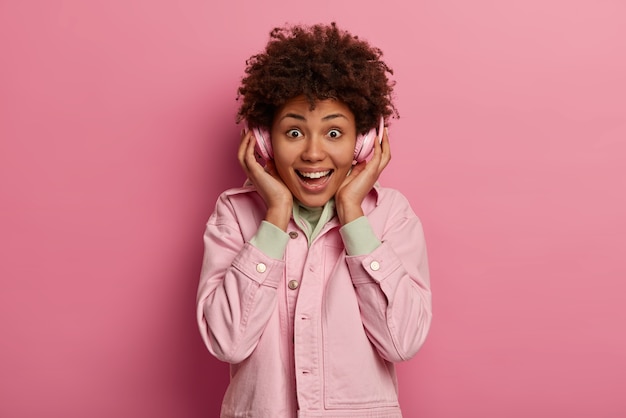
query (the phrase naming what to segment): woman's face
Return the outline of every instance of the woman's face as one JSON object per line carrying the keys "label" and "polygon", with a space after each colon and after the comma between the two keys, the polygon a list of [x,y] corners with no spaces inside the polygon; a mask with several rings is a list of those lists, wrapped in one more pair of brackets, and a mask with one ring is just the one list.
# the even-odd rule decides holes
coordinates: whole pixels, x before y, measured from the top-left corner
{"label": "woman's face", "polygon": [[338,100],[330,99],[317,101],[314,109],[310,110],[310,105],[305,96],[299,96],[290,100],[276,112],[271,132],[271,138],[275,164],[278,174],[296,199],[305,206],[314,207],[322,206],[333,197],[346,177],[352,165],[356,140],[356,128],[354,116],[348,106]]}

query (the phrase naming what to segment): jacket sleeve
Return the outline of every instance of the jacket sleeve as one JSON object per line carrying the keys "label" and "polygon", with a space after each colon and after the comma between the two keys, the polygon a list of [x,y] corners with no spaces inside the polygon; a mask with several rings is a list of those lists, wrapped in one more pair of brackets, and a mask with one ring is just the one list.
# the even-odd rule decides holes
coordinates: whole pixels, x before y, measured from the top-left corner
{"label": "jacket sleeve", "polygon": [[284,262],[267,256],[260,250],[245,240],[238,223],[234,209],[228,199],[222,196],[218,202],[215,211],[207,222],[204,238],[205,249],[197,297],[197,319],[201,335],[209,351],[220,360],[233,364],[243,361],[253,352],[276,306],[278,284],[282,276]]}
{"label": "jacket sleeve", "polygon": [[386,218],[385,227],[380,231],[382,244],[367,255],[347,256],[347,262],[361,312],[362,321],[368,337],[383,358],[392,362],[397,362],[407,360],[415,355],[425,340],[430,326],[432,314],[431,297],[427,256],[422,225],[404,197],[398,193],[394,197],[389,212],[385,214]]}

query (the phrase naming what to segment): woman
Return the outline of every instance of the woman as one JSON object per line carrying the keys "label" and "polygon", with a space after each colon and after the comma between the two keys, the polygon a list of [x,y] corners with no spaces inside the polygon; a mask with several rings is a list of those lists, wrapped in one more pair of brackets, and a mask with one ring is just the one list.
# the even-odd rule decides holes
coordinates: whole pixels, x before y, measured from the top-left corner
{"label": "woman", "polygon": [[[249,180],[246,186],[222,193],[205,229],[205,253],[198,292],[197,315],[201,334],[211,354],[231,365],[231,380],[223,401],[221,416],[262,418],[301,417],[401,418],[394,363],[412,358],[425,340],[431,320],[431,301],[426,250],[421,223],[400,192],[379,186],[376,181],[391,158],[387,129],[380,129],[367,160],[358,151],[369,132],[397,112],[391,100],[393,84],[387,77],[391,70],[381,59],[382,51],[340,29],[334,24],[275,28],[264,51],[250,59],[238,93],[242,101],[238,115],[251,129],[242,131],[238,159]],[[259,145],[267,160],[259,163],[254,145]]]}

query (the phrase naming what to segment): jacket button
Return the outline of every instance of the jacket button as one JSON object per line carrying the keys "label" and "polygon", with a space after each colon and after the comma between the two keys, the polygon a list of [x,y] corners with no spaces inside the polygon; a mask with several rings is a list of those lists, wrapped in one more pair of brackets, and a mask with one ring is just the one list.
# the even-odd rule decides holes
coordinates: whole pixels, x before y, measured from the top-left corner
{"label": "jacket button", "polygon": [[292,290],[293,290],[297,289],[299,285],[298,281],[294,280],[290,280],[288,283],[288,287]]}
{"label": "jacket button", "polygon": [[259,263],[256,265],[256,269],[258,273],[264,273],[267,269],[266,265],[263,263]]}
{"label": "jacket button", "polygon": [[378,271],[380,268],[380,264],[376,261],[372,261],[370,265],[371,270],[376,271]]}
{"label": "jacket button", "polygon": [[289,237],[292,239],[294,239],[298,237],[298,232],[294,231],[290,231],[292,232],[289,232]]}

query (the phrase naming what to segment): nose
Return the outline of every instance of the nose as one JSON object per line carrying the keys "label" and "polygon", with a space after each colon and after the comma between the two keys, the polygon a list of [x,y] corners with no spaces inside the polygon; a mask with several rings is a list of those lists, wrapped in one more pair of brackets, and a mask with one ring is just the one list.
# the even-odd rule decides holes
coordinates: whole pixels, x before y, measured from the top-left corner
{"label": "nose", "polygon": [[307,138],[305,142],[305,146],[301,155],[301,158],[306,161],[320,161],[324,159],[326,155],[324,144],[324,139],[318,136],[312,136]]}

